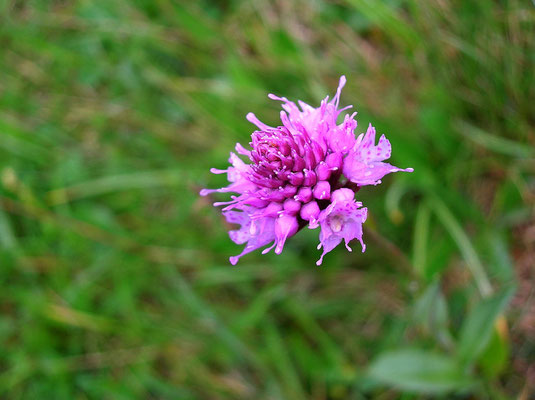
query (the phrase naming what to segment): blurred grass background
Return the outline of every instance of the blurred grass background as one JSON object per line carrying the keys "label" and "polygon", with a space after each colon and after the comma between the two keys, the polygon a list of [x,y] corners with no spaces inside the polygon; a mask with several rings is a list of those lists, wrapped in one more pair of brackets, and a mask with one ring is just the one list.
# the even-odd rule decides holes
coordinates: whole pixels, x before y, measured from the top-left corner
{"label": "blurred grass background", "polygon": [[[392,0],[282,1],[193,1],[137,0],[89,1],[0,1],[0,398],[11,399],[413,399],[425,398],[532,399],[535,379],[535,216],[535,7],[530,1]],[[252,253],[232,268],[227,259],[241,250],[228,239],[227,227],[208,199],[198,197],[199,188],[223,186],[224,176],[210,176],[209,167],[223,168],[236,141],[247,144],[253,127],[243,118],[250,110],[271,125],[277,123],[279,106],[265,97],[270,92],[315,104],[334,91],[340,74],[349,78],[341,102],[357,107],[360,133],[370,121],[393,142],[393,164],[416,169],[414,173],[389,175],[380,186],[362,189],[358,195],[370,211],[365,233],[366,254],[338,249],[328,255],[321,269],[315,266],[318,231],[303,231],[289,241],[283,255]]]}

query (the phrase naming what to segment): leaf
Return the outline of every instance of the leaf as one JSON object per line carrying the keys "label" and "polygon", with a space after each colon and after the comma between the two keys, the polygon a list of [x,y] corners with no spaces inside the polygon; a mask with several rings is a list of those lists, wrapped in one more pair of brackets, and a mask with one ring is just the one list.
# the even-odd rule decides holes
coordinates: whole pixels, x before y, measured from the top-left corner
{"label": "leaf", "polygon": [[403,220],[404,216],[400,209],[400,203],[403,197],[410,189],[408,185],[402,180],[398,180],[390,186],[386,193],[385,200],[385,209],[390,219],[394,224],[399,225]]}
{"label": "leaf", "polygon": [[95,179],[75,184],[69,187],[54,189],[48,193],[49,204],[57,205],[70,201],[124,190],[145,189],[161,186],[179,186],[184,185],[185,175],[183,171],[175,170],[158,170],[154,171],[142,171],[130,173],[104,176]]}
{"label": "leaf", "polygon": [[469,363],[477,359],[477,358],[487,346],[491,338],[496,319],[503,311],[508,303],[514,292],[514,288],[510,287],[489,298],[483,300],[475,306],[473,310],[469,313],[462,326],[460,334],[458,352],[459,359],[464,363]]}
{"label": "leaf", "polygon": [[507,361],[509,357],[510,351],[509,341],[506,336],[502,336],[498,333],[498,329],[496,327],[492,332],[491,338],[488,345],[480,356],[480,364],[485,375],[491,378],[495,378],[500,375],[507,365]]}
{"label": "leaf", "polygon": [[375,360],[371,365],[368,372],[371,377],[384,384],[390,385],[402,390],[423,393],[443,393],[455,390],[466,389],[471,383],[470,379],[463,374],[463,370],[455,360],[444,355],[419,349],[400,349],[384,353]]}
{"label": "leaf", "polygon": [[430,211],[426,203],[423,203],[419,206],[415,223],[413,239],[413,264],[417,274],[420,276],[427,276],[426,266],[428,247],[429,233]]}
{"label": "leaf", "polygon": [[401,13],[392,6],[383,2],[378,2],[371,0],[348,0],[348,3],[365,16],[368,20],[382,29],[390,36],[395,39],[399,39],[403,42],[410,48],[414,47],[420,40],[418,34],[410,24],[408,23],[401,17]]}
{"label": "leaf", "polygon": [[513,157],[524,158],[530,158],[534,156],[535,152],[532,146],[514,141],[500,136],[491,134],[462,120],[457,120],[455,125],[459,132],[469,139],[482,146],[492,151]]}
{"label": "leaf", "polygon": [[492,287],[486,272],[472,243],[461,225],[454,216],[441,199],[435,196],[429,196],[429,205],[457,245],[471,273],[482,296],[489,296],[492,292]]}
{"label": "leaf", "polygon": [[506,285],[514,280],[514,271],[513,262],[511,258],[511,252],[508,245],[505,232],[494,228],[485,235],[483,244],[485,252],[484,253],[489,270],[489,272],[494,279],[495,280],[503,285]]}
{"label": "leaf", "polygon": [[444,347],[449,348],[453,346],[451,335],[447,328],[449,320],[447,304],[442,292],[438,281],[429,285],[428,287],[415,303],[413,311],[413,320],[423,328],[425,334],[432,334]]}

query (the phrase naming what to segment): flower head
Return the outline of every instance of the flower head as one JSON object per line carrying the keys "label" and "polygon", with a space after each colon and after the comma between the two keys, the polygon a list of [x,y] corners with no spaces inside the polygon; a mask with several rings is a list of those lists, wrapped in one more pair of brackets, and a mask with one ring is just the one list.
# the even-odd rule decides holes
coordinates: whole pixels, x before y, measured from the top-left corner
{"label": "flower head", "polygon": [[367,215],[367,208],[360,208],[363,204],[354,200],[354,192],[350,189],[344,187],[333,192],[330,205],[320,213],[318,222],[321,227],[319,249],[323,248],[323,252],[316,265],[321,265],[324,256],[344,240],[346,248],[350,251],[349,242],[354,239],[359,239],[363,253],[366,247],[362,239],[362,224],[366,221]]}
{"label": "flower head", "polygon": [[[219,189],[203,189],[200,194],[204,196],[216,192],[234,192],[230,201],[213,203],[217,206],[223,206],[223,214],[228,222],[240,225],[240,229],[228,232],[231,238],[236,244],[246,244],[241,254],[230,258],[231,264],[236,264],[240,257],[259,248],[269,245],[262,253],[275,249],[275,253],[280,254],[288,238],[307,225],[312,229],[320,227],[320,243],[319,248],[323,247],[323,252],[317,264],[321,265],[324,255],[333,249],[343,240],[350,251],[348,244],[352,239],[359,239],[364,252],[365,246],[362,240],[362,226],[367,216],[367,209],[353,198],[362,185],[377,185],[384,176],[391,172],[403,171],[412,172],[411,168],[401,169],[384,162],[391,154],[390,142],[383,135],[375,146],[375,129],[370,125],[366,133],[356,138],[354,132],[357,126],[356,113],[346,114],[341,124],[336,123],[342,111],[352,107],[338,108],[341,91],[347,80],[342,75],[336,94],[331,101],[327,96],[317,109],[299,100],[299,106],[285,98],[269,94],[270,99],[281,101],[283,110],[280,114],[282,125],[274,127],[264,124],[252,113],[247,114],[247,119],[259,128],[251,134],[250,151],[237,143],[235,153],[230,153],[230,165],[226,170],[210,169],[215,174],[226,173],[229,185]],[[237,154],[247,157],[250,163],[246,163]]]}

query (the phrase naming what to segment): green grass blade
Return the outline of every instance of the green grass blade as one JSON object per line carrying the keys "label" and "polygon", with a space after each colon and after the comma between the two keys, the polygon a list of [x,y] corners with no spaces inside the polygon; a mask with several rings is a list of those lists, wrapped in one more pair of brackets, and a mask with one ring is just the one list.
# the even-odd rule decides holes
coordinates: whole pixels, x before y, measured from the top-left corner
{"label": "green grass blade", "polygon": [[440,199],[434,196],[429,196],[428,201],[429,207],[433,210],[438,218],[449,233],[457,245],[469,269],[482,296],[489,296],[493,290],[484,268],[475,249],[468,236],[452,213]]}

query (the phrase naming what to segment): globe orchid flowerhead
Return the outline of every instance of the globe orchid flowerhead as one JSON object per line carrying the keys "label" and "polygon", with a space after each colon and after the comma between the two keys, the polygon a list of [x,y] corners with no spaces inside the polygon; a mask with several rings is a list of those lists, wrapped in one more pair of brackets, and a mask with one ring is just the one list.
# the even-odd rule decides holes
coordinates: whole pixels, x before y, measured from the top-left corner
{"label": "globe orchid flowerhead", "polygon": [[[323,248],[323,252],[317,264],[321,264],[324,256],[344,240],[346,247],[351,251],[348,243],[355,238],[359,241],[364,252],[362,225],[367,219],[367,209],[354,199],[356,193],[363,185],[377,185],[386,174],[399,171],[413,172],[411,168],[401,169],[384,162],[391,154],[391,145],[383,134],[376,145],[375,130],[370,124],[366,132],[356,138],[354,132],[357,126],[356,113],[346,114],[341,123],[337,124],[340,115],[352,106],[339,109],[340,93],[347,80],[342,76],[336,93],[331,101],[327,96],[317,109],[299,100],[299,106],[285,98],[269,94],[270,99],[281,101],[283,110],[280,114],[282,125],[274,127],[264,124],[250,112],[246,118],[259,129],[253,132],[249,150],[237,143],[235,153],[230,153],[230,165],[226,170],[210,169],[215,174],[226,173],[229,185],[219,189],[203,189],[200,194],[204,196],[214,192],[232,192],[231,201],[214,203],[215,206],[223,206],[223,214],[228,222],[239,225],[239,229],[229,231],[230,238],[237,244],[246,244],[240,255],[229,258],[234,266],[242,256],[264,246],[263,255],[273,249],[280,255],[287,239],[306,226],[311,229],[320,228],[318,249]],[[245,162],[239,155],[244,156],[249,162]]]}

